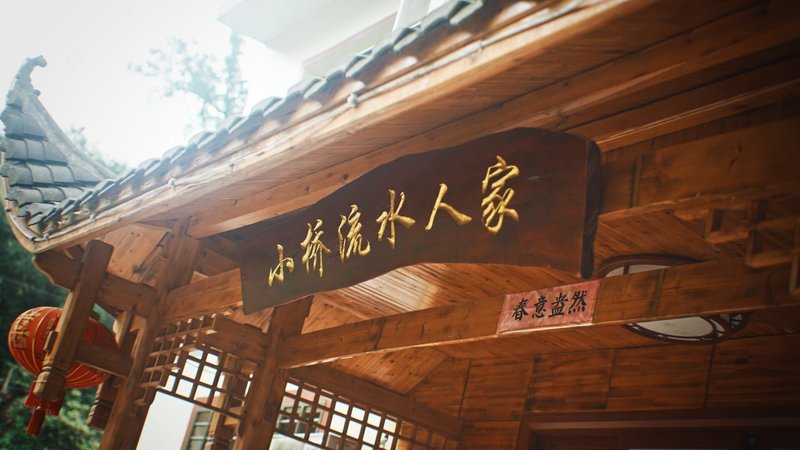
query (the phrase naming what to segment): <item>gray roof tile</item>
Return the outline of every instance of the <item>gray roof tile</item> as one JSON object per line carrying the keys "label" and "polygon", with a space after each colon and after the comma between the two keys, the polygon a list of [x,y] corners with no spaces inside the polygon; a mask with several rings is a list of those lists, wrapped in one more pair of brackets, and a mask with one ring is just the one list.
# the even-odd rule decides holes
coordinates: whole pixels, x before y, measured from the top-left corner
{"label": "gray roof tile", "polygon": [[64,200],[67,198],[78,198],[82,196],[84,192],[88,191],[88,188],[72,187],[62,187],[64,186],[58,188],[64,193],[64,198],[55,201],[59,202]]}
{"label": "gray roof tile", "polygon": [[460,0],[456,3],[460,8],[452,14],[449,19],[451,25],[456,26],[470,17],[478,10],[483,7],[483,0]]}
{"label": "gray roof tile", "polygon": [[33,180],[30,169],[26,166],[15,162],[6,162],[0,169],[0,176],[8,177],[8,182],[10,186],[21,185],[27,185],[29,186],[33,184]]}
{"label": "gray roof tile", "polygon": [[[17,211],[30,219],[29,225],[42,229],[52,230],[70,221],[83,219],[97,204],[96,200],[103,199],[102,205],[113,205],[116,193],[124,188],[140,186],[143,180],[149,178],[157,182],[166,182],[166,172],[174,167],[177,172],[196,161],[197,153],[207,154],[221,149],[233,138],[239,138],[256,129],[267,120],[290,120],[293,111],[304,101],[323,102],[333,98],[343,101],[341,96],[328,96],[343,86],[344,77],[357,79],[368,67],[371,72],[387,62],[386,57],[405,51],[435,28],[441,26],[457,26],[484,6],[483,0],[452,0],[422,19],[419,24],[393,32],[371,48],[354,56],[323,77],[311,80],[294,88],[283,98],[269,97],[256,104],[246,117],[232,117],[224,121],[216,132],[202,132],[192,138],[186,146],[173,147],[165,152],[161,160],[149,160],[111,181],[100,182],[102,169],[97,169],[82,156],[76,156],[69,145],[61,146],[68,139],[61,131],[51,127],[52,120],[39,102],[38,93],[30,84],[30,74],[35,66],[43,66],[47,63],[41,57],[28,60],[20,70],[6,100],[7,106],[0,116],[5,125],[6,140],[0,146],[4,149],[6,162],[0,169],[0,175],[8,177],[9,186],[20,190],[10,195],[30,202]],[[60,202],[56,208],[51,202]]]}
{"label": "gray roof tile", "polygon": [[62,163],[67,164],[68,160],[67,156],[59,149],[53,144],[49,142],[45,141],[44,143],[45,155],[47,161]]}
{"label": "gray roof tile", "polygon": [[54,205],[46,203],[35,203],[26,205],[19,209],[17,213],[18,217],[28,217],[29,224],[34,225],[40,223],[42,219],[49,215],[55,207]]}
{"label": "gray roof tile", "polygon": [[[182,152],[184,148],[184,146],[175,146],[166,151],[163,155],[163,158],[166,159],[172,160],[174,157]],[[124,179],[131,171],[129,171],[124,175],[120,177],[120,179]]]}
{"label": "gray roof tile", "polygon": [[66,195],[62,188],[54,187],[38,187],[37,190],[41,193],[43,197],[41,201],[53,203],[61,201],[65,199]]}
{"label": "gray roof tile", "polygon": [[27,147],[24,140],[20,140],[11,138],[6,138],[2,145],[2,147],[6,154],[5,156],[6,160],[13,159],[27,159]]}
{"label": "gray roof tile", "polygon": [[37,161],[43,162],[47,160],[45,153],[45,147],[43,142],[37,140],[25,139],[25,143],[27,148],[27,159]]}
{"label": "gray roof tile", "polygon": [[73,166],[72,169],[72,173],[75,181],[83,183],[96,183],[100,181],[101,177],[96,174],[89,172],[88,170],[81,167]]}
{"label": "gray roof tile", "polygon": [[28,188],[16,187],[11,189],[10,189],[7,195],[7,199],[15,202],[21,206],[32,203],[40,203],[46,200],[40,191],[36,189]]}
{"label": "gray roof tile", "polygon": [[69,167],[65,166],[53,165],[49,165],[50,172],[52,173],[53,180],[55,184],[69,184],[75,182],[72,172]]}
{"label": "gray roof tile", "polygon": [[10,108],[6,108],[0,116],[0,120],[4,121],[5,127],[5,132],[7,136],[18,137],[27,137],[40,138],[44,137],[44,132],[36,121],[31,118],[15,107]]}
{"label": "gray roof tile", "polygon": [[32,184],[54,184],[53,174],[47,166],[36,164],[28,163],[27,165],[32,175]]}
{"label": "gray roof tile", "polygon": [[250,111],[250,115],[256,115],[254,114],[260,115],[275,102],[279,101],[278,97],[271,96],[264,99],[255,104]]}

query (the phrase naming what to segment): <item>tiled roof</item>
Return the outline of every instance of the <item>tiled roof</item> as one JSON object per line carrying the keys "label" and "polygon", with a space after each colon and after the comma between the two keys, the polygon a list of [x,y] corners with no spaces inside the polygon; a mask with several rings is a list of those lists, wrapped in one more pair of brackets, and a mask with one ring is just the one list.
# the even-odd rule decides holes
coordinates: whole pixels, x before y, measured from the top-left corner
{"label": "tiled roof", "polygon": [[38,92],[33,89],[30,83],[30,74],[34,67],[46,65],[44,58],[38,57],[27,61],[23,64],[7,97],[6,106],[0,116],[5,128],[5,136],[0,143],[0,148],[3,152],[3,162],[0,173],[5,179],[6,190],[5,195],[8,207],[31,228],[38,229],[41,223],[50,219],[56,211],[64,210],[87,193],[105,176],[111,176],[111,172],[95,163],[72,145],[64,134],[51,119],[38,100]]}
{"label": "tiled roof", "polygon": [[[431,13],[418,24],[394,31],[368,50],[354,56],[325,77],[312,79],[294,88],[283,98],[267,98],[256,104],[247,116],[228,118],[216,132],[203,132],[196,135],[185,145],[172,148],[165,152],[161,159],[150,159],[113,180],[100,181],[111,174],[78,151],[50,117],[38,99],[38,93],[30,84],[30,74],[34,66],[45,66],[43,57],[29,60],[23,65],[8,96],[5,109],[0,117],[5,125],[5,139],[0,146],[5,158],[0,175],[4,176],[7,210],[22,220],[23,232],[33,240],[47,239],[48,233],[81,220],[90,220],[96,212],[122,202],[141,193],[138,188],[147,179],[149,187],[167,184],[177,169],[191,165],[199,153],[211,154],[236,138],[251,133],[267,120],[277,118],[307,102],[323,102],[330,99],[330,93],[342,88],[348,80],[360,80],[361,75],[381,67],[390,57],[402,55],[434,29],[443,31],[442,37],[450,33],[441,27],[458,27],[482,9],[489,15],[495,8],[486,8],[493,3],[480,0],[452,0]],[[347,101],[354,103],[357,92],[352,92]]]}

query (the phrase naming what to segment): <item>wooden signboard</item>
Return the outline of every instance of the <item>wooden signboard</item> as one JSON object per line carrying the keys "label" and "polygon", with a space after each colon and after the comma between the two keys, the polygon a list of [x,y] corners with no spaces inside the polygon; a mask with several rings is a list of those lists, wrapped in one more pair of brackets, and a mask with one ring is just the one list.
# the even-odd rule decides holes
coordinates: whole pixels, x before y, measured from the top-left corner
{"label": "wooden signboard", "polygon": [[599,286],[599,279],[585,282],[521,293],[509,294],[505,296],[504,304],[501,312],[497,330],[498,334],[523,330],[557,328],[586,325],[591,324]]}
{"label": "wooden signboard", "polygon": [[454,147],[403,157],[369,172],[306,209],[243,228],[229,234],[240,246],[244,311],[249,313],[316,293],[350,286],[403,266],[421,263],[485,263],[548,267],[588,277],[593,267],[593,248],[599,193],[598,173],[599,151],[592,142],[572,135],[536,129],[515,129]]}

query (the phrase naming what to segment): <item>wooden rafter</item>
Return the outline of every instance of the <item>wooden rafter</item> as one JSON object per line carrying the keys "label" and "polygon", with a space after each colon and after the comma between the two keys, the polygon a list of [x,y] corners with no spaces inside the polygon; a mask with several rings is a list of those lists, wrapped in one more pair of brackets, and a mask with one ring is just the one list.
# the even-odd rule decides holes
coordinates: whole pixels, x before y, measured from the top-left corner
{"label": "wooden rafter", "polygon": [[[95,301],[99,304],[114,309],[124,311],[132,311],[141,316],[148,316],[152,313],[155,302],[155,291],[147,285],[135,283],[105,272],[104,268],[105,275],[102,277]],[[46,274],[53,283],[71,291],[76,287],[81,266],[80,262],[53,251],[36,255],[34,261],[39,270]]]}
{"label": "wooden rafter", "polygon": [[312,297],[307,298],[276,307],[271,315],[269,328],[266,335],[268,345],[263,360],[256,370],[244,407],[238,430],[239,437],[236,441],[234,450],[254,450],[263,448],[264,443],[271,440],[288,377],[288,371],[279,368],[279,348],[284,340],[302,332],[303,323],[311,307]]}
{"label": "wooden rafter", "polygon": [[[451,64],[430,63],[406,74],[391,87],[383,86],[361,99],[356,109],[344,103],[322,114],[315,115],[280,133],[267,132],[248,140],[256,143],[243,155],[232,151],[242,148],[243,141],[235,140],[214,155],[204,155],[195,162],[196,166],[207,165],[203,179],[193,178],[182,169],[175,168],[176,183],[165,184],[163,179],[146,181],[136,189],[142,193],[127,201],[98,213],[93,222],[70,225],[50,235],[50,239],[33,244],[34,251],[38,252],[90,238],[139,220],[143,220],[168,212],[226,186],[255,179],[276,170],[276,165],[268,163],[282,161],[291,152],[293,158],[299,158],[353,134],[353,127],[364,128],[381,123],[447,96],[512,67],[521,59],[546,54],[548,49],[600,27],[605,23],[643,9],[649,2],[625,0],[610,0],[599,2],[582,2],[584,7],[568,2],[558,2],[533,18],[521,19],[492,31],[485,41],[473,42],[463,52],[453,55]],[[124,198],[126,192],[118,194]]]}
{"label": "wooden rafter", "polygon": [[[81,347],[81,340],[96,298],[101,286],[102,279],[114,248],[100,241],[90,241],[80,263],[73,287],[64,304],[63,312],[55,329],[48,338],[48,342],[53,342],[42,363],[43,371],[38,375],[33,388],[33,393],[40,398],[53,402],[57,401],[62,397],[66,387],[66,375]],[[98,354],[109,356],[114,351],[104,351]],[[100,360],[93,365],[104,365]],[[88,350],[84,343],[83,350]]]}
{"label": "wooden rafter", "polygon": [[[156,313],[150,315],[138,331],[136,341],[133,346],[131,368],[119,389],[101,441],[100,449],[134,449],[138,442],[139,436],[147,414],[149,403],[146,393],[139,384],[160,325],[160,315]],[[167,251],[167,265],[157,282],[155,289],[154,311],[158,312],[158,306],[163,304],[169,291],[190,281],[192,274],[199,243],[185,234],[189,219],[177,221],[171,232],[174,236]]]}
{"label": "wooden rafter", "polygon": [[[748,268],[741,259],[735,259],[685,265],[654,271],[609,278],[601,280],[592,326],[632,323],[681,317],[747,311],[798,304],[800,299],[788,296],[787,287],[788,275],[785,270],[769,271],[757,271]],[[419,347],[434,346],[501,338],[496,331],[503,298],[475,300],[467,304],[434,308],[354,323],[288,338],[283,346],[281,361],[287,368],[311,365],[357,355]]]}
{"label": "wooden rafter", "polygon": [[[471,140],[481,136],[521,126],[554,127],[564,118],[613,99],[677,80],[690,74],[733,61],[745,55],[755,53],[783,43],[800,34],[796,15],[786,12],[795,6],[790,1],[772,4],[764,14],[760,5],[750,7],[631,55],[590,70],[563,83],[557,83],[426,132],[368,154],[325,168],[323,172],[315,173],[242,197],[225,208],[212,208],[198,214],[190,229],[190,235],[198,237],[208,236],[279,215],[313,203],[339,187],[337,180],[356,178],[375,166],[389,162],[403,155],[422,152]],[[657,71],[642,68],[659,67]]]}
{"label": "wooden rafter", "polygon": [[[637,154],[629,154],[604,162],[601,169],[602,178],[606,180],[599,220],[601,231],[604,224],[662,211],[670,211],[681,217],[705,217],[711,209],[739,204],[768,195],[800,192],[800,182],[794,170],[800,163],[800,154],[791,149],[791,138],[800,124],[800,118],[795,117],[717,135],[698,141],[680,145],[648,149]],[[234,269],[210,277],[171,292],[163,315],[170,320],[207,314],[238,305],[241,301],[240,269]],[[764,186],[763,173],[768,169],[770,174],[768,185]],[[698,168],[702,168],[703,174],[699,177]]]}

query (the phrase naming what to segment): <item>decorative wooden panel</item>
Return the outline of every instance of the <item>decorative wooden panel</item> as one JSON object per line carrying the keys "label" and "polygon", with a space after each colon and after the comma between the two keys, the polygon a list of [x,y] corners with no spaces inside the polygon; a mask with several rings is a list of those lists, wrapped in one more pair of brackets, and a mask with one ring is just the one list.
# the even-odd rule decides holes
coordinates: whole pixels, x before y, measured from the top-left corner
{"label": "decorative wooden panel", "polygon": [[461,448],[473,450],[482,449],[490,450],[509,449],[513,449],[517,438],[517,434],[520,427],[517,419],[510,421],[478,421],[465,423],[462,435]]}
{"label": "decorative wooden panel", "polygon": [[[163,327],[160,335],[156,338],[141,381],[143,392],[142,400],[146,403],[151,403],[156,391],[193,403],[234,418],[240,418],[240,407],[245,398],[245,393],[252,380],[254,370],[257,364],[253,358],[244,356],[235,351],[235,346],[225,345],[230,342],[230,332],[217,333],[213,329],[215,325],[215,317],[206,316],[196,319],[191,319]],[[238,345],[239,349],[246,353],[258,353],[251,350],[247,352],[247,345]]]}
{"label": "decorative wooden panel", "polygon": [[796,334],[733,339],[712,345],[657,345],[635,348],[548,354],[535,357],[533,363],[522,361],[516,363],[498,359],[472,362],[462,415],[465,420],[462,442],[463,448],[513,448],[519,423],[515,420],[523,409],[518,388],[520,382],[527,382],[526,412],[537,413],[592,411],[634,411],[759,406],[800,405],[800,336]]}
{"label": "decorative wooden panel", "polygon": [[422,154],[403,157],[374,169],[306,209],[272,220],[246,227],[231,234],[239,243],[244,310],[250,312],[284,303],[305,295],[351,286],[400,267],[427,262],[506,264],[555,268],[576,275],[589,276],[591,272],[599,188],[598,168],[599,152],[594,144],[575,136],[530,128],[520,128],[486,136],[467,143]]}
{"label": "decorative wooden panel", "polygon": [[605,409],[614,360],[614,349],[590,352],[557,353],[534,358],[533,368],[525,408],[528,412],[583,410],[601,410]]}
{"label": "decorative wooden panel", "polygon": [[792,405],[800,403],[800,334],[756,338],[731,340],[717,344],[714,353],[708,393],[708,406]]}
{"label": "decorative wooden panel", "polygon": [[446,359],[445,355],[432,348],[420,348],[355,357],[334,362],[331,366],[343,372],[374,383],[396,392],[403,394],[407,393],[435,368]]}
{"label": "decorative wooden panel", "polygon": [[673,345],[662,347],[651,347],[617,350],[608,395],[607,410],[629,410],[675,408],[700,408],[704,406],[706,385],[712,348],[708,346]]}
{"label": "decorative wooden panel", "polygon": [[463,398],[470,366],[470,361],[448,358],[431,371],[410,393],[414,399],[435,409],[443,411],[455,417],[460,417]]}
{"label": "decorative wooden panel", "polygon": [[472,365],[464,396],[462,415],[465,421],[471,422],[493,420],[518,420],[522,412],[531,370],[531,362],[479,362]]}

